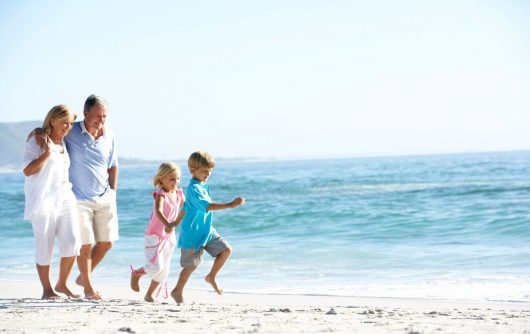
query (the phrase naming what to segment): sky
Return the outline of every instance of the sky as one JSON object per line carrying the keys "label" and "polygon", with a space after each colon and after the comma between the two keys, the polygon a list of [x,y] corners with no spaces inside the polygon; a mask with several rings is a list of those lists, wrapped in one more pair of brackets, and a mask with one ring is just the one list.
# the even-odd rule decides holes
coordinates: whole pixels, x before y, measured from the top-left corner
{"label": "sky", "polygon": [[274,1],[20,1],[0,0],[0,123],[42,119],[55,104],[69,104],[82,120],[82,107],[87,96],[94,93],[106,99],[109,105],[108,125],[117,136],[119,156],[146,159],[183,159],[195,150],[206,150],[218,157],[313,158],[450,153],[530,149],[530,2],[522,0],[476,1],[399,1],[358,0],[340,1]]}

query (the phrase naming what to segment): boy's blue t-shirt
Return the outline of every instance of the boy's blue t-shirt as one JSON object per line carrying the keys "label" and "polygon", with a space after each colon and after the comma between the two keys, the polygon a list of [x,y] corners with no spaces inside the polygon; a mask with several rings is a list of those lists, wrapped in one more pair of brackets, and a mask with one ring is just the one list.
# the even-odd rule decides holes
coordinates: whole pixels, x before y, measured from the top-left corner
{"label": "boy's blue t-shirt", "polygon": [[186,190],[185,196],[186,200],[184,206],[185,215],[180,225],[178,247],[186,250],[193,248],[196,250],[205,245],[211,239],[215,232],[215,230],[212,225],[213,219],[213,211],[207,211],[208,206],[212,203],[209,191],[209,186],[192,178]]}

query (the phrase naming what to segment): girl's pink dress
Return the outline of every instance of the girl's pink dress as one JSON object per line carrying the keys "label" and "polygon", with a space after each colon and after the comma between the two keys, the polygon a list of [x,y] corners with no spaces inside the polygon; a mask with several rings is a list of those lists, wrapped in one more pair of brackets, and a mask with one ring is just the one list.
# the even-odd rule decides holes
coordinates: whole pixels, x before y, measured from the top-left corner
{"label": "girl's pink dress", "polygon": [[[149,221],[149,223],[145,231],[145,238],[144,242],[146,261],[144,268],[145,272],[151,276],[153,280],[160,283],[166,280],[169,274],[169,269],[172,255],[176,244],[176,240],[174,230],[170,233],[165,233],[165,227],[156,214],[156,209],[153,204],[153,209]],[[163,210],[163,214],[169,222],[173,222],[176,218],[184,202],[184,196],[181,189],[177,189],[176,194],[176,199],[173,199],[161,188],[152,194],[155,199],[158,195],[164,197]]]}

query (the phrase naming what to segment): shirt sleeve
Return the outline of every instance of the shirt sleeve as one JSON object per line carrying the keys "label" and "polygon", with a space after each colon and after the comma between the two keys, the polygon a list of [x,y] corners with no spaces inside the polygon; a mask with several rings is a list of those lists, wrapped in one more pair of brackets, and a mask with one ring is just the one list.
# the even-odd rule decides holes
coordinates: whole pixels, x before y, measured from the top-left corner
{"label": "shirt sleeve", "polygon": [[212,202],[210,196],[205,188],[196,185],[192,185],[188,191],[188,195],[185,202],[184,206],[184,210],[188,212],[187,208],[191,206],[197,210],[206,212],[208,207]]}
{"label": "shirt sleeve", "polygon": [[25,145],[25,149],[23,158],[22,169],[25,169],[30,163],[38,158],[43,152],[42,148],[41,147],[37,145],[35,136],[33,136],[27,140]]}
{"label": "shirt sleeve", "polygon": [[109,159],[109,165],[108,167],[109,169],[115,166],[117,166],[118,162],[117,152],[116,147],[116,141],[114,137],[113,138],[112,143],[112,147]]}

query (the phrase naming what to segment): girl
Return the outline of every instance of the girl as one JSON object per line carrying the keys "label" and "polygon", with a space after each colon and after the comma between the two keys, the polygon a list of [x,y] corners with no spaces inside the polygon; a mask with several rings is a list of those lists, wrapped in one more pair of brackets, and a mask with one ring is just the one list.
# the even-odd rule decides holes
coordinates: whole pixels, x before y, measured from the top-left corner
{"label": "girl", "polygon": [[184,203],[184,196],[182,191],[179,187],[181,172],[180,168],[176,164],[169,162],[165,162],[160,165],[157,173],[153,180],[153,184],[158,190],[153,193],[155,202],[153,208],[145,234],[144,248],[146,259],[146,265],[140,269],[134,270],[131,265],[131,289],[137,292],[140,290],[139,285],[139,281],[142,276],[147,274],[153,278],[144,298],[147,302],[154,302],[153,293],[160,284],[167,279],[172,255],[176,244],[176,240],[173,228],[179,223],[175,221]]}
{"label": "girl", "polygon": [[[24,219],[31,221],[35,240],[36,267],[43,290],[42,299],[58,299],[57,291],[69,297],[78,298],[79,296],[72,293],[66,285],[76,257],[79,253],[81,244],[78,220],[78,213],[75,195],[73,194],[68,172],[70,161],[68,153],[64,144],[64,138],[71,129],[76,116],[66,105],[57,105],[49,111],[43,123],[44,135],[42,148],[37,144],[35,132],[30,133],[25,146],[23,172],[26,177],[24,186],[25,198],[25,206]],[[59,277],[54,291],[50,282],[50,269],[54,248],[54,241],[56,237],[59,241],[61,258],[60,262]]]}

